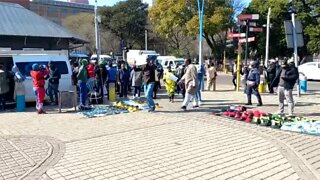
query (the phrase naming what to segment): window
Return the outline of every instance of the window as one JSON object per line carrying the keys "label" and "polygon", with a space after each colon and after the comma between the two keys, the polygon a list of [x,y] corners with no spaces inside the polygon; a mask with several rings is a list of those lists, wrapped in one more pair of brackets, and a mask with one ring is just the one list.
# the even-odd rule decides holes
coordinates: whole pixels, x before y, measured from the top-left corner
{"label": "window", "polygon": [[[32,65],[36,63],[40,65],[46,65],[49,63],[47,62],[18,62],[20,63],[16,63],[16,64],[18,67],[21,73],[25,76],[30,76],[30,72],[32,69]],[[54,61],[53,63],[59,70],[61,74],[68,74],[68,67],[65,61]]]}

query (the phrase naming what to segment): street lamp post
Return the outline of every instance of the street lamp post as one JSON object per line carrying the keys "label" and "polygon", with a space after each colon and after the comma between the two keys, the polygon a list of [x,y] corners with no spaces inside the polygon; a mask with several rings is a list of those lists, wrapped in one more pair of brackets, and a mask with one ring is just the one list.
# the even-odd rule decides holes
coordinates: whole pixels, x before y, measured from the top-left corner
{"label": "street lamp post", "polygon": [[[203,20],[204,8],[205,2],[206,1],[202,0],[202,3],[200,3],[200,0],[197,0],[198,9],[199,21],[199,66],[200,70],[203,64],[202,44],[203,38]],[[203,90],[203,87],[200,87],[201,91]]]}
{"label": "street lamp post", "polygon": [[100,17],[97,14],[97,10],[98,6],[97,4],[97,0],[95,0],[95,29],[96,45],[96,49],[97,59],[97,63],[100,59],[101,50],[100,47],[100,39],[99,26],[99,22],[101,21]]}
{"label": "street lamp post", "polygon": [[266,32],[266,50],[265,54],[266,52],[265,57],[265,65],[267,68],[269,56],[269,45],[270,29],[270,20],[271,8],[269,8],[268,11],[267,19]]}

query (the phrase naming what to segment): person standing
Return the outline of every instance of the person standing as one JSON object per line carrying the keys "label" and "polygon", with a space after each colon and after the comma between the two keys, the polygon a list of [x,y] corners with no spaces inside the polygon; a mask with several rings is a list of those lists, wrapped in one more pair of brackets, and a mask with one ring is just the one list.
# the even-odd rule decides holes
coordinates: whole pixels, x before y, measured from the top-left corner
{"label": "person standing", "polygon": [[141,93],[142,81],[142,72],[140,71],[136,71],[133,69],[132,68],[130,76],[132,87],[134,87],[134,91],[133,98],[139,98]]}
{"label": "person standing", "polygon": [[273,88],[272,83],[276,75],[277,68],[276,65],[276,61],[272,59],[272,60],[269,61],[270,63],[267,69],[267,78],[269,93],[272,94],[274,93],[274,86]]}
{"label": "person standing", "polygon": [[249,73],[247,79],[246,87],[247,101],[246,105],[252,105],[251,95],[253,94],[257,97],[258,103],[257,107],[258,106],[262,106],[262,100],[259,92],[258,91],[258,87],[260,83],[260,75],[258,67],[258,65],[257,61],[251,61],[250,64],[250,68]]}
{"label": "person standing", "polygon": [[294,101],[292,92],[295,84],[299,77],[299,73],[297,67],[295,67],[294,61],[292,57],[288,62],[285,60],[282,65],[281,68],[277,74],[272,84],[274,87],[278,86],[279,109],[279,114],[283,114],[284,112],[284,100],[285,98],[288,104],[288,116],[293,116],[294,110]]}
{"label": "person standing", "polygon": [[79,109],[81,110],[85,107],[86,103],[87,95],[87,86],[86,86],[88,79],[88,74],[87,70],[88,60],[86,59],[82,59],[80,62],[80,67],[77,76],[78,83],[79,89],[80,98]]}
{"label": "person standing", "polygon": [[4,69],[4,65],[2,64],[0,64],[0,111],[4,111],[6,107],[6,93],[8,93],[10,89],[9,88],[8,80],[7,76],[7,72]]}
{"label": "person standing", "polygon": [[[181,78],[182,78],[185,73],[185,64],[182,65],[177,68],[177,74],[176,72],[178,79],[177,83],[178,82],[179,82]],[[180,90],[183,98],[184,99],[185,97],[185,91],[186,93],[184,86],[184,85],[185,84],[181,83],[177,85],[177,91],[178,95],[180,92]]]}
{"label": "person standing", "polygon": [[101,100],[103,101],[101,101],[103,104],[104,97],[104,93],[105,95],[104,89],[107,79],[107,74],[106,63],[105,61],[101,61],[98,65],[95,66],[95,70],[97,85],[97,91],[101,96]]}
{"label": "person standing", "polygon": [[195,99],[197,102],[197,106],[200,106],[201,105],[202,97],[201,91],[202,91],[203,84],[205,72],[205,69],[204,64],[200,64],[202,65],[199,65],[199,69],[197,69],[197,75],[198,83],[199,83],[197,87],[198,88],[197,91]]}
{"label": "person standing", "polygon": [[162,66],[157,60],[156,63],[155,78],[155,85],[153,94],[153,98],[156,99],[157,97],[158,88],[159,89],[161,89],[161,86],[160,81],[163,77],[163,73],[164,71]]}
{"label": "person standing", "polygon": [[112,89],[116,91],[117,87],[116,83],[117,81],[117,67],[113,67],[113,65],[112,61],[110,61],[108,62],[107,75],[107,86],[108,94],[108,98],[110,101],[110,97],[111,93],[109,87],[113,87],[111,86],[114,85],[115,89]]}
{"label": "person standing", "polygon": [[[58,101],[59,83],[60,78],[61,80],[61,76],[60,72],[53,63],[54,62],[50,62],[48,63],[49,69],[48,87],[48,94],[50,98],[51,104],[58,105]],[[55,96],[55,100],[53,96],[53,94]]]}
{"label": "person standing", "polygon": [[211,63],[207,66],[207,89],[209,92],[212,86],[214,92],[216,89],[216,82],[217,72],[213,62],[209,62]]}
{"label": "person standing", "polygon": [[124,63],[122,65],[121,63],[121,68],[118,70],[117,81],[120,88],[120,97],[122,97],[127,98],[128,90],[129,81],[130,77],[130,74]]}
{"label": "person standing", "polygon": [[36,100],[36,107],[38,114],[43,114],[47,113],[44,111],[43,105],[45,96],[45,79],[48,74],[49,76],[49,69],[38,64],[33,64],[32,67],[30,74],[33,80],[33,89],[37,99]]}
{"label": "person standing", "polygon": [[[194,99],[196,95],[198,88],[199,82],[198,84],[197,69],[191,62],[191,59],[186,59],[185,61],[186,69],[185,73],[181,79],[180,78],[179,84],[180,84],[184,83],[186,94],[181,108],[182,110],[186,110],[188,105],[192,99]],[[195,101],[195,103],[194,107],[199,107],[198,102],[199,101]]]}
{"label": "person standing", "polygon": [[234,86],[234,89],[238,88],[237,87],[236,81],[237,77],[237,64],[235,60],[234,63],[232,65],[232,82]]}
{"label": "person standing", "polygon": [[147,58],[146,61],[147,64],[140,66],[142,67],[137,67],[136,65],[136,61],[134,64],[134,70],[137,71],[142,71],[143,73],[144,85],[144,89],[145,97],[147,98],[147,102],[149,109],[148,111],[151,112],[155,111],[155,104],[153,98],[153,89],[155,85],[155,73],[156,67],[153,63],[152,59]]}
{"label": "person standing", "polygon": [[168,96],[169,96],[169,102],[175,103],[174,102],[174,97],[176,85],[176,81],[171,78],[176,78],[174,74],[171,69],[171,66],[169,66],[167,67],[168,71],[164,76],[164,81]]}

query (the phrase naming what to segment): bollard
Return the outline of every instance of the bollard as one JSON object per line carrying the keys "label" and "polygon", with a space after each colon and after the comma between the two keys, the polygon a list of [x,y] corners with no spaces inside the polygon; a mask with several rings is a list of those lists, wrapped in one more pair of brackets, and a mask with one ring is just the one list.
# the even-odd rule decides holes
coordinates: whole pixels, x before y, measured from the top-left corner
{"label": "bollard", "polygon": [[22,82],[16,82],[15,84],[15,88],[16,104],[16,108],[17,112],[25,112],[26,107],[25,98],[25,88]]}
{"label": "bollard", "polygon": [[300,85],[301,93],[306,93],[307,91],[307,77],[306,76],[302,76],[300,79]]}
{"label": "bollard", "polygon": [[108,92],[109,96],[107,97],[109,97],[109,101],[115,101],[116,99],[116,89],[115,88],[116,84],[114,83],[109,83]]}

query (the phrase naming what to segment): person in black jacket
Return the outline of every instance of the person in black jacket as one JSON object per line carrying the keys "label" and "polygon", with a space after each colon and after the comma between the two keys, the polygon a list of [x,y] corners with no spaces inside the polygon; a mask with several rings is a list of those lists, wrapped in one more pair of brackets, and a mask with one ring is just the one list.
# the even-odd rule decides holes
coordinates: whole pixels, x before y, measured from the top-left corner
{"label": "person in black jacket", "polygon": [[140,66],[142,67],[137,67],[135,62],[133,69],[136,71],[141,71],[143,72],[144,86],[144,90],[145,96],[147,99],[147,103],[149,107],[149,112],[151,112],[155,111],[155,104],[153,98],[153,91],[155,84],[155,71],[157,67],[154,65],[152,59],[147,58],[147,64]]}
{"label": "person in black jacket", "polygon": [[[59,81],[61,77],[61,75],[59,69],[52,63],[54,62],[49,62],[48,64],[50,73],[49,71],[48,84],[48,94],[50,98],[51,104],[53,104],[57,105],[58,103],[58,99],[59,85]],[[55,98],[54,100],[53,96],[54,94]]]}
{"label": "person in black jacket", "polygon": [[299,73],[297,68],[296,68],[292,57],[288,62],[285,59],[282,65],[280,70],[278,71],[274,80],[272,84],[274,87],[278,86],[279,107],[279,113],[282,114],[284,113],[284,100],[285,98],[288,104],[288,114],[289,116],[293,116],[294,108],[294,102],[292,92],[295,84],[299,77]]}
{"label": "person in black jacket", "polygon": [[95,66],[95,71],[97,83],[97,92],[99,92],[101,96],[101,100],[103,100],[100,102],[103,102],[105,92],[104,91],[104,87],[106,86],[107,76],[106,62],[101,62],[101,63]]}
{"label": "person in black jacket", "polygon": [[276,61],[272,59],[272,60],[269,61],[270,63],[267,69],[267,78],[269,93],[272,94],[274,93],[274,87],[272,86],[272,82],[274,79],[275,78],[277,69],[275,68],[277,68],[276,65]]}

